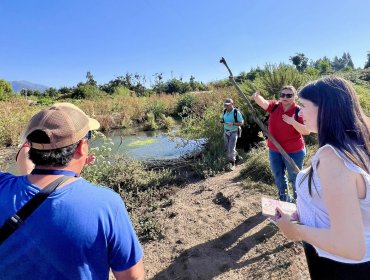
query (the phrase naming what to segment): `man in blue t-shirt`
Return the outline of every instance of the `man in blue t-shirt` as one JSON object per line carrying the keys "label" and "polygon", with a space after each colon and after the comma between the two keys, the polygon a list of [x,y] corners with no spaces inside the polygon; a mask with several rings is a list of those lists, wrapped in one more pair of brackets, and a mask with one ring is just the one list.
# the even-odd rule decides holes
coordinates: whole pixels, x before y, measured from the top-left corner
{"label": "man in blue t-shirt", "polygon": [[230,98],[224,99],[224,110],[221,121],[224,126],[224,132],[223,136],[224,140],[224,146],[227,153],[227,157],[229,161],[227,168],[230,170],[235,170],[235,163],[237,155],[236,147],[237,139],[241,133],[241,127],[244,122],[242,115],[238,109],[234,108],[234,101]]}
{"label": "man in blue t-shirt", "polygon": [[0,279],[108,279],[110,268],[117,279],[144,279],[143,252],[138,240],[123,202],[119,195],[109,189],[91,184],[79,176],[88,158],[88,141],[91,135],[91,131],[99,128],[99,123],[85,114],[81,109],[69,103],[59,103],[36,114],[30,121],[23,135],[30,145],[29,158],[36,165],[31,174],[24,176],[17,176],[7,173],[0,173],[0,226],[20,209],[37,193],[62,175],[69,175],[68,179],[53,191],[49,196],[0,246]]}

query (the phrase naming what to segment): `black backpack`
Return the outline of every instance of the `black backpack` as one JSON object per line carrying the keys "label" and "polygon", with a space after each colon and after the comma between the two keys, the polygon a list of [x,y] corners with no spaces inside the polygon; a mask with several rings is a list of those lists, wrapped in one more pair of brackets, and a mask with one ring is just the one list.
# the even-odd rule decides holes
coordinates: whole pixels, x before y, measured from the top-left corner
{"label": "black backpack", "polygon": [[[295,120],[298,121],[298,115],[300,110],[300,106],[296,105],[295,114]],[[272,109],[271,112],[272,114],[278,107],[279,103],[277,103],[275,104],[274,105]]]}
{"label": "black backpack", "polygon": [[[241,113],[243,112],[239,110],[238,107],[234,107],[235,111],[234,109],[234,122],[236,123],[238,122],[237,117],[237,112],[239,111],[241,114],[244,122],[245,124],[246,119],[245,121],[245,117],[243,113]],[[223,115],[225,115],[225,114],[227,110],[228,109],[224,109]]]}

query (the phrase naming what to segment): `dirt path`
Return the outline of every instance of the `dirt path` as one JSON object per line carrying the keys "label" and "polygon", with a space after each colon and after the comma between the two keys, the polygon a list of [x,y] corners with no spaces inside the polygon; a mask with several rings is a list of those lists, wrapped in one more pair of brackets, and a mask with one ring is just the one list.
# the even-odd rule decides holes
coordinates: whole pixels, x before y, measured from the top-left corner
{"label": "dirt path", "polygon": [[14,162],[15,157],[17,150],[17,148],[15,147],[3,148],[4,147],[0,148],[0,170],[8,170],[9,161],[10,162]]}
{"label": "dirt path", "polygon": [[300,244],[288,241],[277,231],[276,227],[269,223],[260,213],[260,206],[261,194],[254,190],[242,186],[238,181],[238,177],[243,166],[238,166],[236,170],[192,184],[186,186],[174,194],[172,205],[157,212],[164,234],[163,239],[145,244],[144,248],[147,279],[166,279],[170,280],[187,279],[309,279],[303,249]]}

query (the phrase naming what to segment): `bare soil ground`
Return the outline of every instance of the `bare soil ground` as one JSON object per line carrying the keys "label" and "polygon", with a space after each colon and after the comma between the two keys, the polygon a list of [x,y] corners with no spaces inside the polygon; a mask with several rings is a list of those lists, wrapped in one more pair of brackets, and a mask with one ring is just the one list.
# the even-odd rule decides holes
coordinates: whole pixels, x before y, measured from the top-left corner
{"label": "bare soil ground", "polygon": [[168,207],[160,209],[156,213],[161,224],[163,235],[162,239],[144,244],[146,275],[148,279],[166,279],[170,280],[201,279],[309,279],[307,267],[302,245],[288,241],[285,237],[278,232],[276,227],[261,215],[261,194],[258,190],[242,186],[238,179],[242,165],[234,171],[226,173],[187,185],[175,193],[172,198],[173,203]]}
{"label": "bare soil ground", "polygon": [[17,149],[16,147],[12,147],[6,148],[0,147],[0,170],[6,170],[7,167],[10,162],[14,162]]}

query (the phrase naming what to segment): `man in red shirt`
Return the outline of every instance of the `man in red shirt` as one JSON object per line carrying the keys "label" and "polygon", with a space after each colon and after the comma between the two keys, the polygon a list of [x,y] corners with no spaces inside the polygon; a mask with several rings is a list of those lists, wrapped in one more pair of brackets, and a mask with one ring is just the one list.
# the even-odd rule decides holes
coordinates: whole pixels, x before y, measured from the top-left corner
{"label": "man in red shirt", "polygon": [[[301,169],[303,165],[303,161],[306,154],[304,141],[302,135],[308,135],[309,132],[303,122],[302,117],[298,115],[299,109],[295,102],[295,98],[297,97],[297,90],[292,86],[285,86],[280,90],[279,97],[279,101],[271,100],[265,100],[257,91],[251,96],[259,106],[270,114],[268,124],[268,128],[269,132],[277,141],[288,154],[293,159],[297,166]],[[285,173],[288,172],[288,176],[293,188],[293,198],[296,199],[295,185],[296,175],[290,166],[272,142],[268,139],[269,159],[271,168],[279,194],[279,199],[285,201],[290,201],[287,178]]]}

